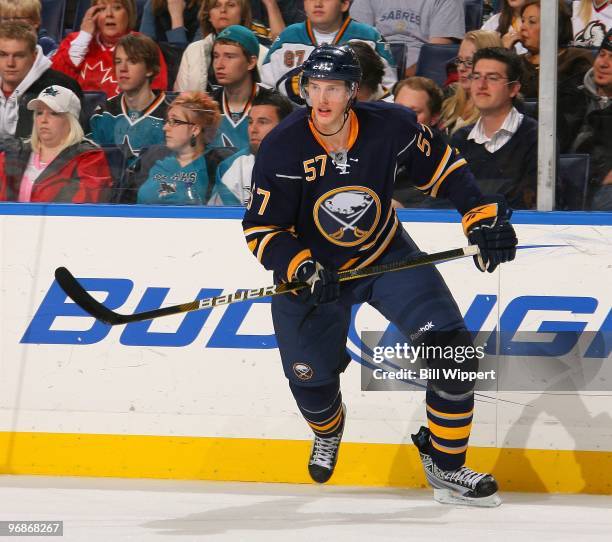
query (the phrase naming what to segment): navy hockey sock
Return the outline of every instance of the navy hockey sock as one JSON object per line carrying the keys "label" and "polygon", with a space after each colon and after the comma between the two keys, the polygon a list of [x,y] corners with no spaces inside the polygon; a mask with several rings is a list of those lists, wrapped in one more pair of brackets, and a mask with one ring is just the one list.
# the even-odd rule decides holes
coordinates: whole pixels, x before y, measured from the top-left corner
{"label": "navy hockey sock", "polygon": [[338,435],[342,428],[343,422],[342,396],[339,387],[339,381],[323,386],[299,386],[290,382],[290,387],[299,409],[310,427],[316,435],[324,438]]}
{"label": "navy hockey sock", "polygon": [[474,395],[472,391],[461,394],[452,394],[438,390],[428,389],[426,396],[428,425],[431,435],[431,447],[430,454],[435,464],[443,470],[454,470],[464,466],[472,422],[474,403]]}

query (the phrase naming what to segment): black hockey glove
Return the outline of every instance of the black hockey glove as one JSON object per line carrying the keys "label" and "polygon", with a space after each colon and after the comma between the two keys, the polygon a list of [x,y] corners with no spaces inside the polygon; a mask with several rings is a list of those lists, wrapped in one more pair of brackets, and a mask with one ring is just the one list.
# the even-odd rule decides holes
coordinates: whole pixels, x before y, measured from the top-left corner
{"label": "black hockey glove", "polygon": [[303,301],[311,304],[315,306],[332,302],[338,299],[340,292],[337,272],[326,269],[320,264],[312,260],[305,260],[298,268],[295,273],[295,280],[306,283],[310,286],[297,291],[298,297]]}
{"label": "black hockey glove", "polygon": [[517,238],[513,227],[509,221],[512,213],[503,198],[488,198],[492,202],[482,204],[467,212],[462,219],[463,228],[470,245],[478,245],[481,254],[474,256],[475,265],[482,271],[493,272],[499,264],[513,260],[516,254]]}

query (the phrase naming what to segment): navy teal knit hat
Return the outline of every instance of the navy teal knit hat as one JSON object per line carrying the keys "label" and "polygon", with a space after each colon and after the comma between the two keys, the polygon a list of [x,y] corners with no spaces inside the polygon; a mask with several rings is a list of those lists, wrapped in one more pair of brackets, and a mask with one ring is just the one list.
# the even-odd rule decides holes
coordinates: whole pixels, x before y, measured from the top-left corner
{"label": "navy teal knit hat", "polygon": [[233,25],[227,27],[216,35],[215,41],[224,40],[235,42],[242,46],[250,55],[258,57],[259,55],[259,43],[254,33],[249,29],[240,25]]}

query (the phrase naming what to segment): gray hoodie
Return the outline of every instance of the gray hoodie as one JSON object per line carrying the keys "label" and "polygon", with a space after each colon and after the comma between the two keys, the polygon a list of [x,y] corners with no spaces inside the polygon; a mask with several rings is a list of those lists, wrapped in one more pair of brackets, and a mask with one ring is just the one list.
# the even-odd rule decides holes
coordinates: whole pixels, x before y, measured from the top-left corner
{"label": "gray hoodie", "polygon": [[[37,45],[36,58],[30,70],[22,81],[15,90],[8,98],[0,90],[0,136],[14,136],[17,126],[19,110],[19,102],[21,97],[35,81],[39,79],[43,73],[51,67],[51,60],[44,55],[41,47]],[[0,77],[0,86],[2,81]]]}
{"label": "gray hoodie", "polygon": [[594,68],[590,68],[584,76],[583,87],[588,97],[587,114],[596,109],[604,109],[612,103],[612,98],[598,94],[597,87],[594,80]]}

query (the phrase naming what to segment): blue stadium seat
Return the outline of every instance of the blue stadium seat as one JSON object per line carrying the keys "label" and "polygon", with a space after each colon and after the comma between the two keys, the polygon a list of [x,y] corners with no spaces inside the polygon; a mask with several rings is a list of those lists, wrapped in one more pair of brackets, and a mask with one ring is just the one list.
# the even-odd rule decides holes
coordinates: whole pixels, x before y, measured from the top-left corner
{"label": "blue stadium seat", "polygon": [[119,199],[115,199],[115,196],[125,190],[124,183],[124,174],[127,166],[127,162],[122,149],[116,146],[103,146],[101,147],[105,154],[113,180],[112,190],[113,194],[111,198],[111,202],[119,201]]}
{"label": "blue stadium seat", "polygon": [[483,0],[464,0],[465,22],[466,32],[468,31],[480,29],[482,25],[483,13]]}
{"label": "blue stadium seat", "polygon": [[75,8],[75,12],[74,19],[71,31],[79,30],[83,18],[85,13],[91,5],[91,0],[78,0]]}
{"label": "blue stadium seat", "polygon": [[524,100],[521,108],[523,113],[537,120],[538,116],[538,102],[536,99]]}
{"label": "blue stadium seat", "polygon": [[404,42],[388,42],[389,48],[397,67],[397,75],[399,81],[404,78],[407,50],[407,44]]}
{"label": "blue stadium seat", "polygon": [[457,56],[459,48],[459,44],[449,44],[445,45],[431,44],[424,44],[421,49],[416,69],[416,75],[430,78],[436,82],[439,86],[443,86],[444,82],[446,81],[447,75],[446,69],[447,63]]}
{"label": "blue stadium seat", "polygon": [[82,117],[89,121],[94,111],[97,106],[104,103],[107,99],[106,93],[99,91],[83,91],[84,98],[82,104],[82,111],[81,113]]}
{"label": "blue stadium seat", "polygon": [[41,0],[41,27],[45,29],[50,37],[59,43],[62,38],[65,11],[66,7],[66,0]]}
{"label": "blue stadium seat", "polygon": [[590,175],[590,155],[586,154],[561,154],[559,162],[560,171],[559,176],[562,180],[564,188],[564,200],[567,210],[585,210],[587,192]]}
{"label": "blue stadium seat", "polygon": [[135,29],[135,30],[139,30],[145,4],[147,3],[147,0],[136,0],[135,3],[136,3],[137,15],[137,23]]}

